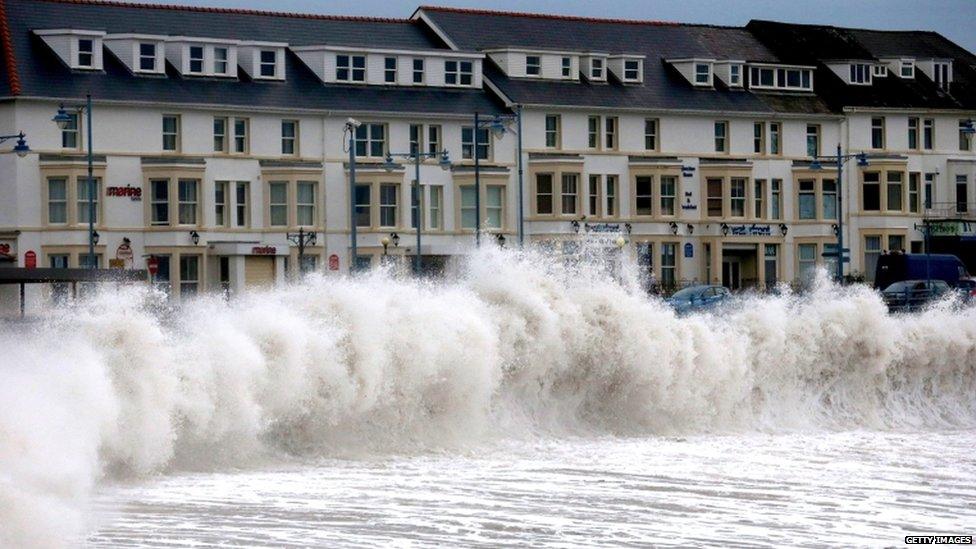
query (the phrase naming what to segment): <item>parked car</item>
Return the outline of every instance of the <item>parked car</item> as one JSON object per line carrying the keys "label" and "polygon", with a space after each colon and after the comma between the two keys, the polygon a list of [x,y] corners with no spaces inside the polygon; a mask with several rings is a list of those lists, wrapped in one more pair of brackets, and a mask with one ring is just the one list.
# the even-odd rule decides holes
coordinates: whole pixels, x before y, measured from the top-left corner
{"label": "parked car", "polygon": [[702,311],[712,309],[726,302],[731,299],[732,295],[728,288],[717,285],[697,285],[682,289],[671,296],[667,301],[674,309],[677,313],[681,314]]}
{"label": "parked car", "polygon": [[928,304],[939,299],[951,290],[949,286],[944,280],[908,280],[892,283],[882,293],[883,299],[890,312],[907,312],[916,311]]}
{"label": "parked car", "polygon": [[976,279],[970,278],[963,278],[958,281],[955,287],[960,296],[961,301],[966,304],[976,303]]}
{"label": "parked car", "polygon": [[911,280],[917,281],[927,279],[941,280],[954,287],[960,279],[966,279],[969,275],[964,264],[958,257],[948,254],[913,254],[891,253],[880,256],[876,265],[874,288],[879,289],[886,289],[892,284],[896,282]]}

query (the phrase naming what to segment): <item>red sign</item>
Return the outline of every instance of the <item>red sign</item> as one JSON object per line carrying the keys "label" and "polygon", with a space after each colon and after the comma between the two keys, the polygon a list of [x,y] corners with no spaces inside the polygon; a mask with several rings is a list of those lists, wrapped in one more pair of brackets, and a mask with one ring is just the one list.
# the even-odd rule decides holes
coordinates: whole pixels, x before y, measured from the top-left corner
{"label": "red sign", "polygon": [[339,271],[339,257],[336,253],[329,256],[328,262],[328,266],[330,271]]}
{"label": "red sign", "polygon": [[10,244],[6,243],[0,243],[0,255],[9,255],[11,251],[11,247]]}
{"label": "red sign", "polygon": [[107,196],[124,197],[129,197],[133,200],[141,200],[142,190],[140,187],[132,187],[127,185],[126,187],[107,187],[106,192]]}
{"label": "red sign", "polygon": [[158,258],[154,257],[155,256],[150,256],[147,260],[147,268],[150,274],[151,275],[155,276],[158,271],[159,263]]}
{"label": "red sign", "polygon": [[25,268],[29,269],[33,269],[37,267],[37,258],[36,253],[32,250],[28,250],[24,256],[24,260]]}
{"label": "red sign", "polygon": [[276,255],[276,247],[272,246],[256,246],[252,248],[252,254],[257,255]]}

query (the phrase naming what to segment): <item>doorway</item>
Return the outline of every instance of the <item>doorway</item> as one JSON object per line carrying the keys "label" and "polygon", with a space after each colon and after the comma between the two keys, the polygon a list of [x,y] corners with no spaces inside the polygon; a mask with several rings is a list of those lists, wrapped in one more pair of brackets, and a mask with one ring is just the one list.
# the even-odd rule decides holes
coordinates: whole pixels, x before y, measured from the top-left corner
{"label": "doorway", "polygon": [[740,289],[742,285],[741,276],[741,262],[736,258],[732,259],[723,259],[722,266],[722,285],[731,290],[735,291]]}

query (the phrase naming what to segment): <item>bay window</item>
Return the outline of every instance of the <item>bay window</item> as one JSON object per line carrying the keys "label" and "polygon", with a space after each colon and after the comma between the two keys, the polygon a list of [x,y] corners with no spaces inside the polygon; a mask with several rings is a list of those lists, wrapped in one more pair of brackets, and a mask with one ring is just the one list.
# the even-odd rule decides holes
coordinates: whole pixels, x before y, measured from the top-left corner
{"label": "bay window", "polygon": [[379,227],[396,227],[398,219],[399,193],[399,185],[392,183],[382,183],[379,187],[379,212],[380,216],[379,223]]}
{"label": "bay window", "polygon": [[886,208],[889,211],[899,211],[903,210],[903,172],[897,171],[888,171],[886,179],[886,197],[887,201]]}
{"label": "bay window", "polygon": [[821,179],[822,218],[826,220],[833,220],[837,219],[837,201],[838,197],[837,190],[837,182],[833,179]]}
{"label": "bay window", "polygon": [[61,177],[53,177],[47,179],[48,187],[48,224],[65,224],[68,222],[67,215],[67,178]]}
{"label": "bay window", "polygon": [[675,215],[676,192],[677,180],[676,176],[660,176],[660,215],[669,216]]}
{"label": "bay window", "polygon": [[284,181],[273,181],[269,183],[269,226],[276,227],[284,227],[288,225],[288,182]]}
{"label": "bay window", "polygon": [[730,217],[745,217],[746,193],[746,179],[742,178],[731,178],[730,183]]}
{"label": "bay window", "polygon": [[578,209],[579,179],[579,174],[571,173],[562,173],[561,198],[561,213],[565,215],[570,214],[576,214]]}
{"label": "bay window", "polygon": [[535,180],[536,186],[536,213],[540,215],[548,215],[553,213],[553,174],[549,173],[536,174]]}
{"label": "bay window", "polygon": [[316,182],[310,181],[298,181],[296,184],[296,222],[297,226],[313,227],[317,225],[316,220],[316,204],[317,186]]}
{"label": "bay window", "polygon": [[652,193],[653,181],[653,177],[649,176],[637,176],[635,179],[635,215],[651,216],[653,213],[653,198]]}
{"label": "bay window", "polygon": [[194,179],[178,179],[178,223],[184,225],[194,225],[198,223],[197,213],[199,181]]}
{"label": "bay window", "polygon": [[808,179],[804,179],[798,181],[798,219],[803,220],[811,220],[816,219],[816,204],[815,181]]}
{"label": "bay window", "polygon": [[880,186],[880,172],[863,172],[862,197],[862,211],[881,211]]}

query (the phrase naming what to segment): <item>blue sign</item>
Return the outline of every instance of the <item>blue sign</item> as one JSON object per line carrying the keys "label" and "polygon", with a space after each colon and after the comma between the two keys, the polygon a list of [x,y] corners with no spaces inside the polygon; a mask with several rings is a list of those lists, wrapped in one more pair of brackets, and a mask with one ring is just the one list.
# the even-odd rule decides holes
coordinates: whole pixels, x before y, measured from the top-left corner
{"label": "blue sign", "polygon": [[685,243],[684,248],[684,257],[687,258],[693,258],[694,256],[694,249],[692,243]]}

